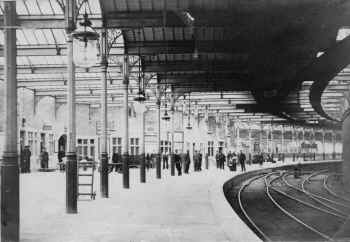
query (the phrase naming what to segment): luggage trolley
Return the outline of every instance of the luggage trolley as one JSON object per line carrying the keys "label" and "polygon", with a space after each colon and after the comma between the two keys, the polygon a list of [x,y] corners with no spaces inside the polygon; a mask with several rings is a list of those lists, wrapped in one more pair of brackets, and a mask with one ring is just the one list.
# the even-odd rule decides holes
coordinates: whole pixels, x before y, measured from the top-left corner
{"label": "luggage trolley", "polygon": [[96,162],[90,161],[84,161],[78,163],[78,199],[80,195],[81,196],[90,196],[90,200],[95,200],[96,195],[96,191],[94,191],[94,175],[96,168]]}

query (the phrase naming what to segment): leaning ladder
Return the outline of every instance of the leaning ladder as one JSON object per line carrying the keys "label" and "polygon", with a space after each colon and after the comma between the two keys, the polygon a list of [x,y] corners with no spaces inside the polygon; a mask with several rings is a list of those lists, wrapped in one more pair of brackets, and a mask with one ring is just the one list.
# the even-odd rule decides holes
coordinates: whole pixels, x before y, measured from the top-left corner
{"label": "leaning ladder", "polygon": [[95,200],[96,194],[94,190],[94,175],[96,167],[96,166],[95,162],[79,162],[78,165],[78,198],[80,197],[84,197],[89,196],[91,200]]}

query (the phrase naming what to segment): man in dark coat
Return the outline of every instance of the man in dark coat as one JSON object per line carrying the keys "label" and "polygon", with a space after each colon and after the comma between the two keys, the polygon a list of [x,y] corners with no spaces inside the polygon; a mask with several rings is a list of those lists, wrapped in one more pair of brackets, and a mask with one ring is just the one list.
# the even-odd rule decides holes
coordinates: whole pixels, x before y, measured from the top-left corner
{"label": "man in dark coat", "polygon": [[41,168],[46,169],[48,168],[48,165],[49,157],[48,153],[45,148],[43,148],[41,153],[40,156]]}
{"label": "man in dark coat", "polygon": [[220,155],[218,151],[217,151],[215,156],[217,168],[220,168]]}
{"label": "man in dark coat", "polygon": [[195,151],[193,155],[194,169],[194,171],[198,171],[198,151]]}
{"label": "man in dark coat", "polygon": [[151,157],[149,153],[147,153],[146,158],[146,167],[148,171],[151,166]]}
{"label": "man in dark coat", "polygon": [[246,157],[244,153],[243,153],[241,149],[240,152],[238,156],[239,164],[240,162],[242,172],[245,171],[246,171],[245,165]]}
{"label": "man in dark coat", "polygon": [[220,150],[219,162],[221,170],[222,169],[224,169],[225,165],[225,156],[222,152],[222,150]]}
{"label": "man in dark coat", "polygon": [[180,170],[182,170],[181,163],[181,157],[179,155],[177,150],[175,150],[174,159],[174,161],[176,168],[178,172],[178,176],[181,176],[182,175],[182,171]]}
{"label": "man in dark coat", "polygon": [[190,158],[189,150],[187,150],[187,153],[185,155],[185,160],[184,162],[185,168],[184,172],[187,174],[189,173],[189,169],[191,161]]}
{"label": "man in dark coat", "polygon": [[30,162],[31,152],[29,148],[29,146],[25,146],[21,153],[21,172],[24,173],[29,173],[30,171]]}
{"label": "man in dark coat", "polygon": [[163,169],[168,169],[169,165],[168,159],[168,155],[167,152],[164,152],[162,155],[163,165]]}
{"label": "man in dark coat", "polygon": [[198,170],[201,171],[202,169],[202,159],[203,157],[201,152],[198,152]]}

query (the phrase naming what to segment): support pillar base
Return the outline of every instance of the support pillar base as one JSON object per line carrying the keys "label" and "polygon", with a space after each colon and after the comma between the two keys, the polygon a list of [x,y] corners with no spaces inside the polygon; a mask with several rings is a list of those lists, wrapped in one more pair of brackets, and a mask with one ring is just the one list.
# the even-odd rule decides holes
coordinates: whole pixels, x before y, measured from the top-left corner
{"label": "support pillar base", "polygon": [[130,187],[129,169],[129,154],[127,153],[123,155],[123,186],[125,189],[129,189]]}
{"label": "support pillar base", "polygon": [[3,158],[0,164],[1,174],[1,241],[8,241],[19,242],[19,215],[20,211],[19,204],[19,177],[18,154],[8,154],[4,153]]}
{"label": "support pillar base", "polygon": [[103,198],[107,198],[109,197],[109,193],[108,174],[108,154],[104,152],[102,153],[101,154],[101,166],[100,181],[100,185],[101,197]]}
{"label": "support pillar base", "polygon": [[146,171],[145,158],[145,154],[141,154],[140,157],[141,158],[140,161],[140,182],[142,183],[146,183]]}
{"label": "support pillar base", "polygon": [[77,206],[78,190],[78,186],[77,165],[77,157],[75,152],[67,152],[66,157],[66,213],[71,214],[76,214],[77,212]]}

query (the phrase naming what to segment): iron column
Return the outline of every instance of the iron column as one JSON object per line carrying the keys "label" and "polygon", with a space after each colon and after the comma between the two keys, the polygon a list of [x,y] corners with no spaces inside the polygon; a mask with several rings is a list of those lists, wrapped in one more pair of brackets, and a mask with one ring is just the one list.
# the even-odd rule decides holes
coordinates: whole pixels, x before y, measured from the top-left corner
{"label": "iron column", "polygon": [[19,242],[19,237],[20,209],[19,204],[19,168],[18,163],[17,132],[17,74],[16,70],[17,66],[16,57],[17,57],[16,36],[16,29],[10,27],[16,25],[16,1],[4,1],[4,26],[9,26],[9,28],[4,28],[4,74],[5,88],[4,99],[4,112],[5,116],[4,139],[2,159],[0,164],[1,168],[1,241],[8,242],[8,241]]}
{"label": "iron column", "polygon": [[[336,157],[336,134],[333,130],[332,135],[332,143],[333,153],[332,151],[333,159],[337,158]],[[344,136],[343,142],[343,157],[347,157],[344,151],[344,147],[347,147],[345,146],[344,146],[345,142],[348,142],[346,138]],[[343,133],[344,131],[344,121],[343,123]]]}
{"label": "iron column", "polygon": [[104,198],[108,198],[109,193],[108,188],[108,164],[107,141],[108,137],[107,130],[107,108],[108,110],[107,103],[107,70],[108,66],[107,53],[107,30],[103,27],[101,34],[101,45],[100,43],[101,51],[101,84],[102,88],[101,97],[101,152],[100,163],[101,167],[100,180],[100,186],[101,196]]}
{"label": "iron column", "polygon": [[282,155],[285,151],[285,147],[284,132],[284,125],[282,125],[281,132],[281,149]]}
{"label": "iron column", "polygon": [[141,153],[140,176],[140,181],[141,183],[145,183],[146,181],[146,177],[145,160],[145,111],[144,109],[141,113],[142,124],[141,127]]}
{"label": "iron column", "polygon": [[67,94],[68,120],[67,135],[66,167],[66,213],[77,213],[78,182],[77,171],[76,142],[76,117],[75,84],[75,66],[73,60],[73,38],[71,33],[75,28],[75,0],[66,0],[66,7],[65,11],[67,23],[66,27],[67,37],[67,77],[68,81]]}
{"label": "iron column", "polygon": [[171,157],[170,164],[171,172],[171,176],[175,176],[175,162],[174,160],[175,156],[175,152],[174,148],[175,148],[174,142],[175,142],[174,136],[175,132],[174,133],[175,125],[175,97],[172,89],[171,96],[171,133]]}
{"label": "iron column", "polygon": [[161,133],[160,125],[161,123],[160,114],[161,98],[160,89],[160,85],[158,82],[157,89],[157,110],[156,114],[157,118],[157,148],[156,167],[156,177],[159,179],[161,179],[161,149],[160,145]]}
{"label": "iron column", "polygon": [[128,55],[124,55],[123,66],[123,85],[124,99],[123,103],[124,107],[124,131],[122,140],[123,146],[123,153],[124,151],[123,160],[123,187],[127,189],[130,187],[129,176],[129,115],[128,100],[128,96],[129,74],[129,60]]}

